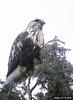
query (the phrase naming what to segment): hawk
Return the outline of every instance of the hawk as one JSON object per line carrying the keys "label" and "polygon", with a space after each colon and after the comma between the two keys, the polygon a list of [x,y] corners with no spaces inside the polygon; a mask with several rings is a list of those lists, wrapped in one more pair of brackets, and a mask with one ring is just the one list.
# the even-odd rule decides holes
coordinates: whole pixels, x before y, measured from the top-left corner
{"label": "hawk", "polygon": [[25,31],[24,31],[20,34],[18,35],[13,44],[11,50],[9,58],[8,67],[8,71],[5,84],[3,88],[3,91],[7,92],[9,91],[9,87],[13,85],[13,83],[15,83],[22,79],[27,75],[30,70],[33,70],[34,66],[34,60],[36,59],[40,60],[40,50],[42,46],[43,48],[44,42],[44,37],[42,29],[44,24],[46,23],[42,20],[40,19],[36,19],[32,21],[31,21],[26,28]]}

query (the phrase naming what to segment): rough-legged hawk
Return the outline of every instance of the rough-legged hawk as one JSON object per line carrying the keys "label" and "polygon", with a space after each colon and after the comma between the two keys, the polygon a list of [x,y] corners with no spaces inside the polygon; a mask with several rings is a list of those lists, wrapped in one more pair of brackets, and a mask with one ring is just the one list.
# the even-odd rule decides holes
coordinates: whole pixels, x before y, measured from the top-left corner
{"label": "rough-legged hawk", "polygon": [[18,82],[20,80],[24,77],[25,77],[29,70],[32,70],[34,66],[34,61],[35,57],[37,59],[41,59],[39,58],[40,52],[39,53],[40,49],[44,44],[44,38],[42,30],[43,26],[45,23],[43,20],[39,19],[34,19],[36,20],[31,21],[26,28],[25,31],[18,35],[13,44],[12,47],[10,54],[8,65],[8,71],[6,80],[5,85],[3,89],[5,92],[8,92],[9,88],[14,82]]}

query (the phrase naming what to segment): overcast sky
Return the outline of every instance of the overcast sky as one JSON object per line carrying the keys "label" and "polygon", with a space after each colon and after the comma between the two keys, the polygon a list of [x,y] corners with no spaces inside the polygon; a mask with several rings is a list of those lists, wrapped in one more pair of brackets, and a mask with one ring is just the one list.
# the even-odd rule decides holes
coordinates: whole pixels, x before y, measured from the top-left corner
{"label": "overcast sky", "polygon": [[66,47],[71,48],[71,50],[67,55],[68,60],[73,64],[73,0],[0,0],[0,78],[3,79],[4,79],[7,72],[7,68],[8,60],[10,52],[11,47],[13,42],[17,35],[25,29],[29,22],[36,18],[40,18],[44,20],[46,23],[43,29],[44,33],[45,40],[46,42],[54,38],[55,35],[57,35],[59,39],[65,42],[66,43]]}

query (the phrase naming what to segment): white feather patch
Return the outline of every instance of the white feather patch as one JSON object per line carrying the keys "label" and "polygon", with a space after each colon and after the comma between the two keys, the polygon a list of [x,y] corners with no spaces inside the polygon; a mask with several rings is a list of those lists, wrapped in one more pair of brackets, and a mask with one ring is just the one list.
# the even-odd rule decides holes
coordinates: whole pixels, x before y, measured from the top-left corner
{"label": "white feather patch", "polygon": [[6,80],[5,85],[9,84],[9,83],[14,81],[15,79],[19,78],[22,74],[22,73],[26,74],[25,73],[27,69],[26,67],[20,67],[18,64],[18,67],[8,76]]}
{"label": "white feather patch", "polygon": [[17,44],[17,46],[20,50],[20,46],[22,46],[22,43],[19,41]]}

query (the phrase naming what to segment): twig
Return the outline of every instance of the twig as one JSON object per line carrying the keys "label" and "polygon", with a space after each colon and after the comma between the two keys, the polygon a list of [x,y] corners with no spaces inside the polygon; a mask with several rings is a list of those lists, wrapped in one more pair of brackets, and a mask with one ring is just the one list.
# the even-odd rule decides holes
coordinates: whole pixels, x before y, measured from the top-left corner
{"label": "twig", "polygon": [[33,87],[32,87],[30,91],[31,91],[31,93],[38,84],[38,80]]}

